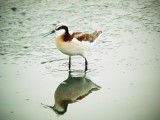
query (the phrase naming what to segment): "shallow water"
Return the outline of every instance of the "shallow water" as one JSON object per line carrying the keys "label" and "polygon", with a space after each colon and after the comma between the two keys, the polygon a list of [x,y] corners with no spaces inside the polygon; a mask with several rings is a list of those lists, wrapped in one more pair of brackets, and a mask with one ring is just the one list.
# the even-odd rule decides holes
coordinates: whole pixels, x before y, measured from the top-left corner
{"label": "shallow water", "polygon": [[[30,120],[37,119],[42,120],[46,119],[53,120],[68,120],[73,119],[80,120],[84,119],[115,120],[159,120],[160,102],[159,86],[160,84],[160,48],[159,50],[160,42],[159,40],[160,36],[160,1],[156,0],[144,0],[124,1],[120,0],[112,1],[102,1],[94,0],[90,1],[86,0],[82,1],[78,0],[71,1],[39,0],[22,1],[18,0],[11,1],[9,0],[2,0],[0,3],[0,96],[0,120]],[[67,89],[72,88],[73,92],[69,93],[75,94],[72,98],[76,99],[78,95],[83,96],[80,100],[69,104],[66,112],[62,115],[57,115],[53,110],[45,106],[54,106],[55,102],[54,94],[60,84],[66,85],[65,81],[68,77],[68,56],[64,55],[57,50],[54,42],[55,34],[47,37],[41,37],[47,32],[51,30],[60,23],[66,23],[72,31],[92,31],[96,29],[103,31],[103,34],[92,50],[88,52],[89,70],[84,74],[84,59],[80,57],[72,57],[72,73],[75,79],[70,79],[77,85],[72,84]],[[91,91],[82,84],[76,84],[77,77],[83,80],[88,80],[101,87],[98,91],[86,92],[85,90]],[[61,96],[70,96],[63,92]],[[77,89],[76,85],[82,88]]]}

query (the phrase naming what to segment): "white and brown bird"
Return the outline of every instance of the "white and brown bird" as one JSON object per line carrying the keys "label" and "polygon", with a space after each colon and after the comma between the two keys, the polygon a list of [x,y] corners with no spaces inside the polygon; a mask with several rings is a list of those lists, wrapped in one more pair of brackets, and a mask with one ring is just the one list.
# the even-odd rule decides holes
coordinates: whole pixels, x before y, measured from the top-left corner
{"label": "white and brown bird", "polygon": [[71,67],[71,56],[79,55],[83,57],[85,60],[85,71],[89,70],[88,69],[88,63],[87,61],[85,52],[91,47],[93,46],[95,42],[98,37],[102,32],[103,31],[95,31],[91,33],[77,32],[69,32],[69,30],[67,26],[63,25],[57,27],[56,28],[46,35],[46,36],[48,35],[56,32],[57,34],[56,38],[55,43],[58,49],[63,53],[69,56],[69,71]]}

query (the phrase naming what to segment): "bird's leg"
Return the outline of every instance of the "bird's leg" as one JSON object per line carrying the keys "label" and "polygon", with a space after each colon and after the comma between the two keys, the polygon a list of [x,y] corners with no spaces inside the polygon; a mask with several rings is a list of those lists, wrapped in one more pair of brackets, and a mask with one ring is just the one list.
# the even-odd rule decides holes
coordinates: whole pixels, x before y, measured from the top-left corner
{"label": "bird's leg", "polygon": [[85,59],[85,71],[89,70],[88,69],[88,63],[86,57]]}
{"label": "bird's leg", "polygon": [[71,65],[71,56],[69,56],[69,64],[68,65],[70,71]]}

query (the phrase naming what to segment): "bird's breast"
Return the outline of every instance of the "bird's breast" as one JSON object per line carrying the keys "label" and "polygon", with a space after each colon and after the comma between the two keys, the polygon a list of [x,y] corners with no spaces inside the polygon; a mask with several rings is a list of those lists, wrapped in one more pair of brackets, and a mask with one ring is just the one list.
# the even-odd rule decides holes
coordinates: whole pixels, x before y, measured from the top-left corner
{"label": "bird's breast", "polygon": [[65,54],[68,55],[72,55],[70,56],[75,55],[82,55],[84,51],[84,50],[81,46],[81,45],[73,41],[64,41],[63,38],[59,37],[57,37],[55,43],[57,47],[59,50],[60,51]]}

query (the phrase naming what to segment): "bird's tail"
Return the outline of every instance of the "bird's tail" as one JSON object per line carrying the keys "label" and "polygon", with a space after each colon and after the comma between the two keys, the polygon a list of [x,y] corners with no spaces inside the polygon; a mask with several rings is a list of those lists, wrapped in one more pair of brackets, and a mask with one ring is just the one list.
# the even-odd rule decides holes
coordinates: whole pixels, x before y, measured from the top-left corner
{"label": "bird's tail", "polygon": [[91,33],[92,37],[92,40],[91,41],[93,47],[95,43],[96,43],[97,39],[102,33],[102,31],[93,31],[95,32]]}
{"label": "bird's tail", "polygon": [[92,34],[92,35],[94,38],[94,40],[103,32],[101,31],[94,31]]}

